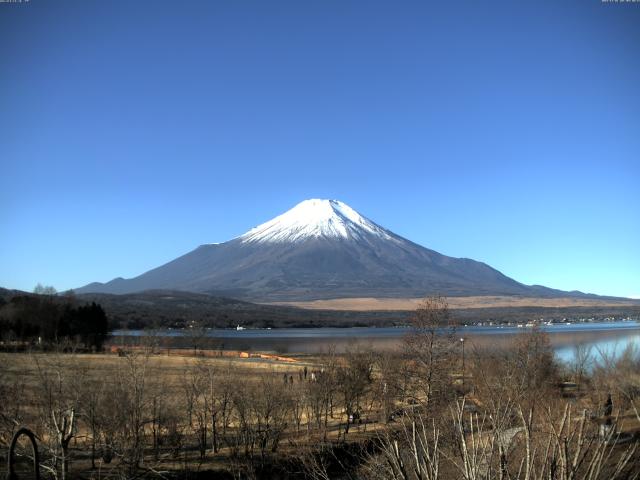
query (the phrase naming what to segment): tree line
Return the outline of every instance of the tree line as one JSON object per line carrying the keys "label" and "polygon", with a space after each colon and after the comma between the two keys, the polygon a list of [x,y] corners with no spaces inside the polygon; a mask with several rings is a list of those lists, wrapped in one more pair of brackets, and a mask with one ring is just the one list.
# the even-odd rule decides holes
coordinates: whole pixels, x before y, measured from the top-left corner
{"label": "tree line", "polygon": [[0,337],[6,345],[37,344],[45,348],[50,345],[65,341],[81,345],[87,349],[100,351],[108,335],[109,327],[107,316],[102,306],[94,302],[85,304],[81,302],[72,294],[58,296],[52,287],[43,287],[38,285],[32,294],[21,294],[12,296],[9,300],[0,305]]}

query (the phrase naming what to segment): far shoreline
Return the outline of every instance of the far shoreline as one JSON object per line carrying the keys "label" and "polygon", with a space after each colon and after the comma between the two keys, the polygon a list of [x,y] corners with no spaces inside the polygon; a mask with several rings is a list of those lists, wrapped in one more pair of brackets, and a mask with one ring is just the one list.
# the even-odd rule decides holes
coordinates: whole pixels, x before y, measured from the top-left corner
{"label": "far shoreline", "polygon": [[[489,296],[475,295],[477,296],[445,297],[450,309],[516,308],[525,307],[559,308],[576,307],[605,307],[628,306],[640,306],[640,300],[635,299],[607,297],[599,298],[557,297]],[[414,311],[424,299],[420,297],[398,298],[363,297],[353,297],[351,298],[340,298],[297,301],[255,302],[264,305],[297,307],[309,310],[366,311]]]}

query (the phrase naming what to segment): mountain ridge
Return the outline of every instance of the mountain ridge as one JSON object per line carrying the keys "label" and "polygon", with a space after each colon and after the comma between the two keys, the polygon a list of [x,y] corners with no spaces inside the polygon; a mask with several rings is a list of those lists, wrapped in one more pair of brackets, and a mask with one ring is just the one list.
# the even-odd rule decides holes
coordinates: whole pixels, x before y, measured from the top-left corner
{"label": "mountain ridge", "polygon": [[106,283],[95,282],[78,289],[78,293],[109,293],[120,294],[162,289],[184,291],[234,297],[255,301],[286,301],[360,297],[419,297],[432,294],[451,296],[487,295],[572,296],[588,295],[581,292],[566,292],[541,286],[528,286],[508,277],[485,263],[466,258],[449,257],[410,241],[373,222],[342,202],[335,200],[310,199],[235,238],[223,243],[202,245],[180,257],[131,279],[118,278]]}

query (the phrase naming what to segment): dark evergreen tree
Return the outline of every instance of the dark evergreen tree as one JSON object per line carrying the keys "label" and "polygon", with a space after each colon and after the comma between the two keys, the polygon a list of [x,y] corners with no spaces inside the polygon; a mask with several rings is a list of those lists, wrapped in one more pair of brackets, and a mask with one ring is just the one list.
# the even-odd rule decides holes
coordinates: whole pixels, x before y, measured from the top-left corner
{"label": "dark evergreen tree", "polygon": [[47,343],[55,342],[65,339],[72,339],[81,343],[87,348],[101,350],[108,333],[108,319],[102,307],[94,302],[88,305],[75,306],[69,299],[63,300],[50,296],[30,295],[19,295],[12,298],[4,305],[0,307],[0,334],[4,337],[8,336],[23,341],[35,341]]}

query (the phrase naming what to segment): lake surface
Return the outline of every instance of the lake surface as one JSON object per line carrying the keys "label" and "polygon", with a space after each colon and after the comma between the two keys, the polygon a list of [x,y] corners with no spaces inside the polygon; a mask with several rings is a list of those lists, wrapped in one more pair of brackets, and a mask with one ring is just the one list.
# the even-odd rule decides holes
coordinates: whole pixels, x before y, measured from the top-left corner
{"label": "lake surface", "polygon": [[[401,349],[404,337],[412,332],[409,327],[357,327],[353,328],[321,328],[255,329],[238,330],[232,329],[210,329],[203,331],[177,330],[143,331],[137,330],[112,332],[117,342],[136,343],[152,335],[168,340],[174,345],[189,346],[196,342],[202,345],[204,340],[208,348],[251,351],[275,351],[281,353],[320,353],[333,347],[340,353],[359,346],[381,350]],[[549,334],[549,339],[558,359],[569,363],[574,357],[578,346],[590,349],[591,355],[597,358],[603,354],[613,356],[620,354],[628,345],[635,345],[640,351],[640,323],[633,321],[593,322],[545,325],[539,328]],[[504,326],[463,326],[456,329],[455,336],[465,339],[465,349],[500,349],[508,345],[514,336],[529,331],[530,327]]]}

